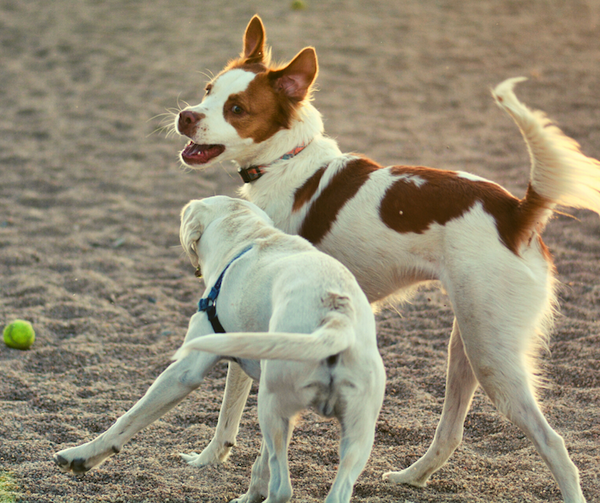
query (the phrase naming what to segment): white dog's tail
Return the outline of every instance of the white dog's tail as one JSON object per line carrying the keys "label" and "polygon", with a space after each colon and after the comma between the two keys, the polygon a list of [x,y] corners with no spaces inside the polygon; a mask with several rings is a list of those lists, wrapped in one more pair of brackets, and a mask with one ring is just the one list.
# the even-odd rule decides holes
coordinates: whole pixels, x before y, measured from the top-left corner
{"label": "white dog's tail", "polygon": [[258,360],[263,359],[272,359],[296,361],[319,361],[342,352],[353,345],[355,338],[354,325],[351,318],[344,313],[334,312],[328,314],[320,327],[311,334],[266,332],[268,333],[243,332],[209,335],[198,337],[183,345],[173,356],[173,360],[179,360],[194,350],[202,351],[225,356]]}
{"label": "white dog's tail", "polygon": [[530,188],[523,202],[522,210],[531,214],[526,219],[530,226],[543,226],[551,214],[551,210],[557,205],[588,209],[600,214],[600,163],[596,160],[588,157],[581,153],[579,143],[568,137],[540,111],[532,111],[519,101],[513,92],[514,85],[527,79],[521,77],[506,80],[498,85],[492,92],[496,101],[513,119],[519,127],[529,150],[531,161]]}

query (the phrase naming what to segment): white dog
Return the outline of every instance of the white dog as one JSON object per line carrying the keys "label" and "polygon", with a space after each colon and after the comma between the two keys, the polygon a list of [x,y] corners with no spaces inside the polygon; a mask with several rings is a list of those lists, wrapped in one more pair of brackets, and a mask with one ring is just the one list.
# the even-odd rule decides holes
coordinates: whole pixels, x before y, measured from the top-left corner
{"label": "white dog", "polygon": [[[583,155],[575,141],[567,137],[540,112],[532,112],[517,100],[511,88],[522,79],[507,80],[494,90],[495,99],[520,127],[531,155],[532,169],[526,196],[519,200],[497,184],[466,173],[407,166],[383,167],[362,156],[342,154],[334,140],[324,136],[320,113],[310,104],[311,88],[318,71],[315,49],[306,47],[285,67],[272,67],[262,21],[255,15],[246,29],[242,53],[208,84],[203,102],[180,112],[175,123],[177,131],[191,140],[180,155],[185,165],[204,168],[222,161],[236,161],[245,184],[241,194],[267,212],[279,229],[304,237],[351,269],[371,303],[429,280],[440,280],[451,301],[456,317],[450,341],[446,396],[442,416],[432,444],[423,457],[406,469],[384,475],[388,481],[422,486],[443,465],[462,440],[464,421],[475,389],[480,384],[497,408],[529,436],[558,482],[565,502],[584,502],[577,469],[570,459],[561,437],[551,429],[535,401],[535,351],[544,342],[551,326],[555,299],[552,257],[540,237],[556,205],[590,209],[600,213],[600,163]],[[249,383],[237,366],[230,363],[228,385],[215,437],[204,451],[187,459],[197,466],[224,461],[233,446]]]}
{"label": "white dog", "polygon": [[[326,417],[336,417],[341,423],[340,461],[338,474],[327,498],[328,503],[349,502],[354,483],[366,464],[373,444],[375,425],[383,400],[385,377],[383,363],[377,349],[374,317],[369,302],[350,272],[336,260],[318,251],[304,239],[286,234],[274,228],[268,216],[260,209],[245,201],[218,196],[189,203],[182,212],[181,242],[192,262],[203,272],[209,293],[200,303],[200,311],[192,317],[184,344],[175,355],[176,360],[155,382],[144,397],[106,432],[92,442],[56,453],[55,461],[63,471],[85,472],[120,450],[135,433],[174,406],[199,384],[208,371],[221,359],[234,360],[252,378],[259,379],[258,416],[264,439],[261,452],[252,470],[252,479],[248,493],[235,501],[251,503],[261,501],[265,496],[270,503],[288,501],[292,494],[287,462],[287,451],[295,416],[309,406]],[[227,334],[207,335],[226,330]]]}

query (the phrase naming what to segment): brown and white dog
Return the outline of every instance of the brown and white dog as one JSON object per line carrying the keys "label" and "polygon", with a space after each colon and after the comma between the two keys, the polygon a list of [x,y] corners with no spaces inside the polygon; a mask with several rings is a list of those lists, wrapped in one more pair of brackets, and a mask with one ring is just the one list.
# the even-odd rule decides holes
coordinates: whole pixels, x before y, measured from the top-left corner
{"label": "brown and white dog", "polygon": [[[557,480],[565,502],[585,502],[580,486],[578,471],[569,457],[562,438],[548,425],[535,399],[536,351],[544,343],[552,324],[555,286],[553,260],[540,235],[557,205],[589,209],[600,213],[600,163],[581,154],[577,142],[567,137],[540,112],[532,111],[518,101],[512,90],[520,78],[504,81],[493,92],[495,99],[519,126],[530,152],[532,164],[528,191],[523,199],[516,198],[499,185],[468,173],[407,166],[382,167],[366,157],[342,153],[333,139],[324,136],[320,113],[310,104],[311,88],[319,70],[314,48],[305,48],[285,67],[272,67],[262,21],[255,15],[246,29],[241,56],[233,60],[206,87],[206,95],[200,104],[180,111],[175,124],[177,131],[191,140],[180,155],[185,164],[194,168],[207,167],[223,161],[235,161],[245,182],[240,194],[263,209],[281,230],[302,236],[346,265],[355,275],[371,303],[429,280],[439,280],[450,299],[456,317],[450,340],[446,396],[441,419],[431,446],[424,456],[405,470],[384,474],[385,480],[421,486],[443,465],[462,440],[464,421],[475,389],[480,384],[497,408],[529,437]],[[187,461],[197,466],[224,461],[233,445],[250,380],[232,364],[215,438],[202,453],[186,456]]]}

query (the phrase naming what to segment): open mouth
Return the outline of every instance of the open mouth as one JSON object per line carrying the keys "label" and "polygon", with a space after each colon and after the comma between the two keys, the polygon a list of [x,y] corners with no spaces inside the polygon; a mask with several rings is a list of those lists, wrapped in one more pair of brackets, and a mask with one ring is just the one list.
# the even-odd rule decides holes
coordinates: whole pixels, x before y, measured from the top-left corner
{"label": "open mouth", "polygon": [[190,142],[181,153],[181,157],[184,162],[189,165],[198,165],[205,164],[218,156],[225,151],[225,145],[205,145],[207,144],[200,145],[193,142]]}

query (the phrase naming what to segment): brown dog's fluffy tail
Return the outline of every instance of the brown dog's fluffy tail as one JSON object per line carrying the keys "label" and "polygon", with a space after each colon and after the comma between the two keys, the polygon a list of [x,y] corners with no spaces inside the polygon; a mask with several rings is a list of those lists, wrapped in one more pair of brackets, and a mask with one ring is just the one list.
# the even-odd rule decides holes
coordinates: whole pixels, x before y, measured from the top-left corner
{"label": "brown dog's fluffy tail", "polygon": [[600,214],[600,162],[583,154],[578,143],[567,136],[540,111],[532,111],[518,100],[513,91],[514,85],[527,79],[520,77],[509,79],[499,84],[492,92],[497,104],[511,116],[520,129],[529,150],[531,161],[530,186],[523,204],[524,208],[529,207],[531,215],[528,219],[532,225],[543,228],[551,214],[551,210],[557,205],[588,209]]}

